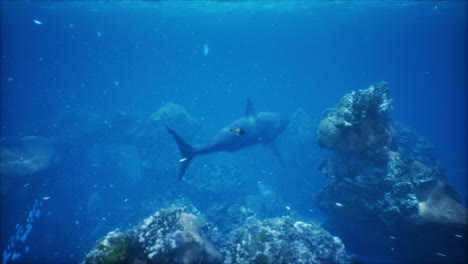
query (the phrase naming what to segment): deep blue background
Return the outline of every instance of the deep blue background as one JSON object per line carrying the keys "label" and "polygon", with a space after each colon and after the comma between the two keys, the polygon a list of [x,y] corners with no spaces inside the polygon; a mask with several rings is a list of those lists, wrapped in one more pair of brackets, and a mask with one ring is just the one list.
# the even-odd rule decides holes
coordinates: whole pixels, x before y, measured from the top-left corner
{"label": "deep blue background", "polygon": [[[435,145],[446,168],[447,178],[466,201],[466,148],[467,24],[466,13],[467,3],[463,1],[445,2],[416,1],[346,2],[321,1],[313,2],[253,2],[1,2],[1,130],[2,142],[37,133],[28,125],[48,118],[68,109],[76,109],[88,105],[110,114],[121,111],[149,116],[164,102],[171,101],[183,106],[194,116],[204,119],[203,129],[206,134],[212,134],[219,128],[243,114],[245,97],[251,97],[258,109],[290,114],[300,107],[314,117],[335,104],[344,94],[382,80],[388,81],[394,104],[393,119],[409,125]],[[39,189],[24,194],[16,204],[3,204],[2,244],[11,235],[15,222],[21,222],[25,208],[42,195],[53,193],[65,199],[44,205],[43,211],[56,216],[56,225],[63,225],[66,236],[75,236],[80,232],[65,225],[74,221],[72,207],[67,207],[66,199],[73,199],[90,190]],[[38,232],[53,233],[53,224],[42,223]],[[80,178],[80,171],[64,172],[64,177]],[[63,254],[58,248],[43,252]],[[202,54],[205,43],[209,48],[209,54]],[[80,163],[72,157],[64,157],[72,163]],[[56,128],[51,121],[50,134]],[[34,24],[33,19],[41,21],[42,25]]]}

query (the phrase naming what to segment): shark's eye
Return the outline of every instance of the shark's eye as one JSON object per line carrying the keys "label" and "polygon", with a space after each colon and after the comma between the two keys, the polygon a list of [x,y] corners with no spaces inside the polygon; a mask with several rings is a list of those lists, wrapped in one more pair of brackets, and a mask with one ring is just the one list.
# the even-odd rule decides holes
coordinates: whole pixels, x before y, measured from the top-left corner
{"label": "shark's eye", "polygon": [[237,134],[238,135],[242,135],[244,134],[244,130],[241,128],[231,128],[230,131]]}

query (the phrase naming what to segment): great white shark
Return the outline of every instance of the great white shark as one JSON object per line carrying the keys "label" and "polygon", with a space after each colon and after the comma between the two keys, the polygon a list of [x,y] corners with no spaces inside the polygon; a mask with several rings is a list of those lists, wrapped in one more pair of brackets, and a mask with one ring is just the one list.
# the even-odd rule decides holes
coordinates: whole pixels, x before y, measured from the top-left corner
{"label": "great white shark", "polygon": [[190,163],[195,156],[217,152],[233,152],[243,148],[257,144],[262,144],[271,146],[273,151],[281,161],[281,157],[279,152],[273,142],[285,129],[289,123],[289,119],[277,113],[267,112],[256,112],[252,103],[248,98],[246,108],[246,114],[241,118],[233,122],[229,125],[223,128],[214,136],[204,143],[194,146],[192,146],[186,142],[172,129],[166,126],[166,128],[173,137],[177,144],[181,154],[181,158],[179,161],[181,164],[178,177],[179,181],[182,178]]}

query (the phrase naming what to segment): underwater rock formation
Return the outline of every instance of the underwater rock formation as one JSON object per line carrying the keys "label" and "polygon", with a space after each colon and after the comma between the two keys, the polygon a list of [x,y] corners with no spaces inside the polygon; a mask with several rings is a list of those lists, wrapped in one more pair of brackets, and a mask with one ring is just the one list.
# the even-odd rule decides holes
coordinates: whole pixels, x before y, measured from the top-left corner
{"label": "underwater rock formation", "polygon": [[356,153],[364,153],[369,152],[369,156],[374,156],[373,153],[385,151],[391,143],[394,133],[390,116],[391,104],[391,100],[388,93],[387,83],[383,82],[362,90],[345,95],[335,107],[326,111],[318,129],[318,142],[321,147],[336,151]]}
{"label": "underwater rock formation", "polygon": [[[391,99],[385,86],[366,90],[344,96],[337,108],[330,111],[325,116],[319,129],[319,145],[336,151],[324,158],[318,168],[326,178],[326,184],[317,197],[320,208],[329,215],[328,226],[330,230],[340,235],[345,242],[349,241],[354,251],[361,253],[376,245],[381,245],[374,253],[406,261],[432,261],[442,257],[444,261],[464,261],[466,257],[464,250],[466,243],[463,237],[467,229],[467,209],[462,206],[456,193],[443,176],[432,144],[418,136],[415,132],[401,124],[397,124],[394,130],[389,112]],[[372,112],[366,107],[364,121],[361,115],[357,116],[357,122],[351,122],[355,108],[354,104],[357,95],[370,93],[373,103]],[[337,120],[343,120],[345,125],[336,127]],[[382,127],[377,132],[376,127]]]}
{"label": "underwater rock formation", "polygon": [[87,255],[86,259],[83,263],[89,264],[132,263],[146,263],[150,264],[179,263],[187,264],[194,263],[222,263],[222,256],[204,236],[201,230],[201,225],[197,216],[183,207],[172,207],[157,212],[153,215],[145,219],[142,224],[126,232],[116,230],[109,233],[97,243],[96,247]]}
{"label": "underwater rock formation", "polygon": [[[340,239],[329,234],[326,230],[315,224],[294,221],[289,217],[285,217],[262,220],[258,220],[251,211],[239,206],[217,206],[208,212],[208,218],[221,225],[219,229],[213,224],[202,221],[195,208],[172,206],[166,209],[162,209],[146,219],[139,225],[125,232],[117,230],[110,232],[100,240],[82,263],[87,264],[133,263],[159,264],[170,263],[196,264],[225,263],[265,263],[351,263],[351,257],[346,253],[345,248]],[[216,238],[216,248],[207,238]]]}
{"label": "underwater rock formation", "polygon": [[[340,153],[333,153],[322,161],[321,168],[322,173],[327,177],[327,183],[319,196],[320,207],[329,213],[336,214],[345,213],[349,216],[360,217],[367,219],[375,219],[389,227],[396,227],[403,222],[434,222],[447,223],[451,222],[462,224],[466,222],[466,211],[462,210],[456,196],[450,186],[443,179],[437,169],[429,167],[417,161],[406,157],[396,152],[389,152],[390,157],[388,163],[379,166],[373,161],[365,157]],[[427,213],[428,202],[431,209],[439,216],[432,215],[429,219]],[[345,206],[336,206],[337,202]],[[444,212],[448,215],[444,221]],[[434,196],[439,196],[436,201]]]}
{"label": "underwater rock formation", "polygon": [[285,217],[269,219],[261,221],[253,217],[249,217],[245,224],[233,232],[230,242],[230,248],[227,254],[225,263],[260,263],[264,264],[285,263],[351,263],[352,261],[349,255],[347,255],[343,244],[339,238],[331,235],[325,230],[318,225],[301,222],[295,222],[291,217]]}
{"label": "underwater rock formation", "polygon": [[251,210],[242,206],[235,205],[221,204],[210,207],[206,214],[206,218],[211,222],[215,223],[217,229],[223,234],[229,234],[230,232],[244,224],[247,219],[255,215],[254,211]]}
{"label": "underwater rock formation", "polygon": [[106,264],[131,263],[138,263],[138,261],[142,261],[139,257],[139,253],[141,250],[137,240],[129,233],[124,233],[117,229],[108,233],[87,256],[85,261],[83,263],[89,264],[92,263]]}
{"label": "underwater rock formation", "polygon": [[394,125],[396,133],[393,143],[397,152],[402,153],[406,156],[410,158],[418,161],[428,166],[433,167],[440,167],[440,162],[438,159],[437,152],[435,146],[430,142],[424,138],[418,135],[416,131],[405,125],[399,122],[394,121]]}

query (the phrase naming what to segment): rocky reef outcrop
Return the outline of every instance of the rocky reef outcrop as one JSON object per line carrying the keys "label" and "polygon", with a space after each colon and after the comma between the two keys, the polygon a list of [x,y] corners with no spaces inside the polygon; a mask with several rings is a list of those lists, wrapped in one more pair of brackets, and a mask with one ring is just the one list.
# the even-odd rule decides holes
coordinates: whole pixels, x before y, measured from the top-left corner
{"label": "rocky reef outcrop", "polygon": [[87,255],[86,259],[83,263],[89,264],[94,263],[104,264],[117,263],[182,263],[186,264],[191,263],[222,263],[222,256],[206,238],[201,230],[201,223],[197,216],[185,207],[172,207],[157,212],[153,215],[145,219],[142,224],[126,232],[122,232],[118,230],[110,232],[102,239],[97,244],[95,248]]}
{"label": "rocky reef outcrop", "polygon": [[465,246],[465,236],[467,229],[467,209],[462,206],[457,195],[444,177],[432,145],[406,126],[392,121],[390,114],[391,102],[386,84],[382,83],[363,90],[345,95],[336,107],[326,112],[318,131],[318,141],[321,146],[335,151],[323,158],[318,168],[326,178],[326,184],[317,197],[320,208],[329,215],[328,229],[342,237],[347,245],[351,246],[353,251],[359,254],[383,256],[409,262],[434,261],[447,261],[453,263],[466,261]]}
{"label": "rocky reef outcrop", "polygon": [[346,252],[343,244],[339,238],[332,235],[318,225],[296,221],[289,217],[284,217],[268,219],[261,221],[253,217],[249,217],[243,226],[234,231],[231,237],[230,246],[225,263],[260,263],[264,264],[271,263],[344,263],[352,263],[350,256]]}
{"label": "rocky reef outcrop", "polygon": [[[215,224],[203,221],[204,217],[193,207],[172,206],[165,209],[160,210],[146,219],[139,225],[125,232],[114,230],[98,241],[94,249],[90,252],[82,264],[132,263],[146,264],[181,263],[185,264],[198,263],[208,264],[213,263],[260,263],[265,264],[272,263],[352,263],[352,258],[346,252],[343,244],[339,238],[333,236],[321,227],[315,224],[296,221],[289,217],[285,217],[262,220],[257,219],[252,211],[238,206],[219,206],[208,212],[208,218],[221,224],[219,229]],[[225,215],[218,215],[219,212],[225,212]],[[229,223],[222,223],[223,219]]]}
{"label": "rocky reef outcrop", "polygon": [[388,93],[387,83],[384,82],[371,86],[367,89],[361,90],[345,95],[335,107],[326,111],[318,129],[318,142],[321,147],[336,151],[354,153],[365,153],[370,157],[374,157],[376,153],[385,153],[392,141],[394,134],[394,130],[390,116],[391,104],[391,100]]}

